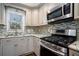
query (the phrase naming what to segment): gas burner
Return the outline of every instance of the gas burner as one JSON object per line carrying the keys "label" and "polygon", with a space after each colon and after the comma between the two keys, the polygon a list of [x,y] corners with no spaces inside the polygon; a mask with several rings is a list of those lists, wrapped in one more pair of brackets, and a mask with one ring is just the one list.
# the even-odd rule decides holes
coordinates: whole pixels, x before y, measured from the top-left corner
{"label": "gas burner", "polygon": [[43,40],[53,43],[65,46],[67,46],[74,42],[76,38],[72,37],[68,37],[60,36],[48,36],[50,37],[46,37],[42,38]]}

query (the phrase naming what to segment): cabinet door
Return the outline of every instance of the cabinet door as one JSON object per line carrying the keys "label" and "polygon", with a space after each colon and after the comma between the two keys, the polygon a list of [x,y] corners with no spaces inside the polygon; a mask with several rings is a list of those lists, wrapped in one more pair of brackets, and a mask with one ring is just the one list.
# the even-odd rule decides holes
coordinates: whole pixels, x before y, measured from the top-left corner
{"label": "cabinet door", "polygon": [[43,9],[41,7],[39,10],[39,24],[42,25],[43,24],[43,20],[44,16],[43,18],[44,14],[43,13]]}
{"label": "cabinet door", "polygon": [[5,20],[4,19],[5,17],[4,12],[5,14],[5,9],[3,4],[1,2],[0,5],[0,24],[5,24]]}
{"label": "cabinet door", "polygon": [[35,37],[33,39],[33,45],[35,54],[39,56],[40,54],[40,39]]}
{"label": "cabinet door", "polygon": [[18,42],[17,43],[17,51],[18,55],[21,55],[27,53],[27,48],[28,48],[26,44],[28,42],[23,38],[17,38]]}
{"label": "cabinet door", "polygon": [[33,51],[33,38],[31,37],[24,37],[24,38],[26,42],[26,50],[27,48],[26,52],[28,53]]}
{"label": "cabinet door", "polygon": [[0,38],[0,56],[2,56],[2,40]]}
{"label": "cabinet door", "polygon": [[30,52],[34,51],[33,50],[33,37],[28,37],[30,38],[26,40],[29,40],[27,41],[28,43],[28,47],[29,45],[28,50]]}
{"label": "cabinet door", "polygon": [[16,49],[15,45],[16,46],[15,44],[16,40],[14,39],[9,38],[11,39],[4,39],[2,40],[3,52],[3,56],[13,56],[17,55],[16,53]]}
{"label": "cabinet door", "polygon": [[39,25],[47,25],[47,7],[46,6],[42,6],[39,10]]}
{"label": "cabinet door", "polygon": [[27,9],[26,12],[26,16],[25,25],[28,26],[32,26],[32,13],[31,9]]}
{"label": "cabinet door", "polygon": [[42,25],[47,25],[47,15],[48,7],[44,6],[43,9],[43,16],[44,14],[42,21],[43,21]]}
{"label": "cabinet door", "polygon": [[32,9],[32,26],[38,26],[39,25],[38,16],[39,16],[38,13],[38,9],[34,9],[33,11]]}
{"label": "cabinet door", "polygon": [[79,18],[79,3],[75,3],[74,6],[74,18],[77,19]]}
{"label": "cabinet door", "polygon": [[69,49],[69,55],[72,56],[79,56],[79,51],[74,51],[76,50]]}
{"label": "cabinet door", "polygon": [[1,23],[2,16],[1,15],[2,15],[2,11],[1,6],[3,4],[0,3],[0,25]]}

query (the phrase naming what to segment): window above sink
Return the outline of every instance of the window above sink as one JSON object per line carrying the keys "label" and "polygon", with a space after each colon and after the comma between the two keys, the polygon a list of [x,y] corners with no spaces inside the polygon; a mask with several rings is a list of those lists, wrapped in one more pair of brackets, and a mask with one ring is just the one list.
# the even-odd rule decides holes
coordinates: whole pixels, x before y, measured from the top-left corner
{"label": "window above sink", "polygon": [[7,7],[5,7],[5,17],[6,19],[7,31],[11,32],[10,31],[14,32],[12,31],[22,31],[23,32],[24,31],[25,21],[25,14],[26,16],[25,11],[21,10],[17,8]]}

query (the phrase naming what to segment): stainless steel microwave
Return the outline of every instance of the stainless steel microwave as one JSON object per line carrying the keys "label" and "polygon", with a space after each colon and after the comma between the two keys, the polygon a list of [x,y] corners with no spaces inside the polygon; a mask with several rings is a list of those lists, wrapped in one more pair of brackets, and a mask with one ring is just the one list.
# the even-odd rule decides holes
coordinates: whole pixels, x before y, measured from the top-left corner
{"label": "stainless steel microwave", "polygon": [[47,14],[47,18],[48,22],[51,22],[59,20],[64,19],[71,17],[75,17],[73,16],[74,10],[74,4],[72,3],[65,3],[67,4],[62,4],[58,6],[57,6],[51,10],[51,12]]}

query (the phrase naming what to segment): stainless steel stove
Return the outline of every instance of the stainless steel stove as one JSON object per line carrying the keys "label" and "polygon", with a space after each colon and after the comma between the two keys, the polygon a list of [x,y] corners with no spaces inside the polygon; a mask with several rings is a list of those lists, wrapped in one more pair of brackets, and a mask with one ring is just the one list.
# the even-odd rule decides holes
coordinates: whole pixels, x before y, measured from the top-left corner
{"label": "stainless steel stove", "polygon": [[[49,54],[53,56],[53,55],[57,55],[57,56],[61,55],[62,56],[68,56],[69,54],[69,50],[68,46],[74,42],[75,40],[76,42],[76,36],[63,35],[57,34],[52,34],[51,36],[47,37],[41,38],[41,46],[43,47],[41,50],[41,51],[40,55],[47,55],[48,54],[49,55],[48,53],[50,52],[46,53],[47,52],[43,53],[45,50],[44,49],[48,49],[46,51],[50,50],[51,52],[49,53],[53,52],[51,53],[53,54]],[[44,50],[43,52],[42,49]]]}

